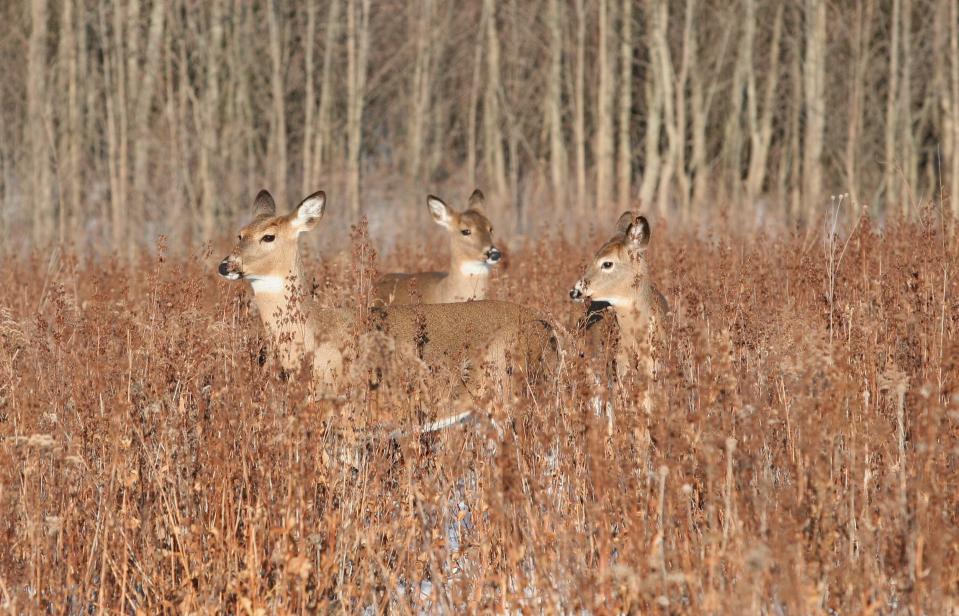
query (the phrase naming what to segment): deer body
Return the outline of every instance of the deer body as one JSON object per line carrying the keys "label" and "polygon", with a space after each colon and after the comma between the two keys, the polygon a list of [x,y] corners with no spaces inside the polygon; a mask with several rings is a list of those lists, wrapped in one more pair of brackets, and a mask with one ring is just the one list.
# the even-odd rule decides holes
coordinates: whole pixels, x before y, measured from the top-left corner
{"label": "deer body", "polygon": [[377,298],[389,305],[402,305],[415,303],[434,304],[486,299],[490,269],[500,260],[501,254],[492,241],[492,226],[480,209],[485,199],[481,191],[475,190],[469,201],[469,209],[462,212],[455,211],[438,198],[432,195],[427,198],[427,203],[434,221],[445,229],[450,239],[450,266],[447,272],[400,273],[387,274],[377,283],[375,291]]}
{"label": "deer body", "polygon": [[[219,266],[219,275],[232,280],[244,279],[250,282],[254,292],[254,300],[267,330],[275,342],[282,367],[289,370],[297,369],[305,358],[311,358],[315,379],[326,385],[333,384],[343,371],[343,354],[355,331],[352,311],[321,308],[306,292],[297,247],[298,234],[314,227],[322,216],[325,206],[325,195],[321,192],[309,196],[290,215],[277,217],[272,199],[265,190],[256,199],[254,220],[241,230],[234,250]],[[464,368],[490,361],[499,365],[510,344],[527,352],[522,359],[540,361],[531,349],[539,349],[540,354],[555,341],[550,327],[536,315],[516,304],[493,301],[478,301],[469,303],[392,306],[374,312],[373,325],[396,343],[397,351],[420,359],[431,366],[444,366],[454,373],[462,373]]]}

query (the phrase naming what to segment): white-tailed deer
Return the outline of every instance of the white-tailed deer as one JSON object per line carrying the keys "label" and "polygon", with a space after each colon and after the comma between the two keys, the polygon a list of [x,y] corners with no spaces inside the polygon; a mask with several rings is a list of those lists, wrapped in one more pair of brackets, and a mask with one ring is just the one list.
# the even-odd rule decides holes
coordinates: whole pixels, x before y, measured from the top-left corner
{"label": "white-tailed deer", "polygon": [[669,314],[668,302],[650,281],[646,252],[650,237],[650,226],[646,218],[627,211],[618,219],[615,235],[598,250],[581,279],[577,281],[569,294],[572,299],[578,301],[588,299],[593,303],[605,303],[611,307],[616,316],[620,332],[619,348],[616,355],[617,371],[621,374],[645,344],[647,352],[655,337],[665,328]]}
{"label": "white-tailed deer", "polygon": [[387,304],[401,305],[415,303],[434,304],[486,299],[490,268],[500,261],[501,253],[493,243],[491,223],[481,210],[485,200],[483,193],[477,189],[470,196],[467,210],[460,212],[455,211],[440,199],[432,195],[427,197],[427,204],[434,221],[446,230],[450,241],[450,266],[448,272],[394,273],[385,275],[376,285],[375,293],[378,298]]}
{"label": "white-tailed deer", "polygon": [[[343,375],[343,351],[352,342],[354,313],[347,310],[321,309],[307,292],[298,249],[298,235],[314,228],[325,213],[326,197],[322,191],[308,196],[289,214],[276,216],[275,202],[267,191],[260,191],[254,202],[254,219],[240,230],[233,250],[219,265],[219,274],[225,278],[250,282],[261,318],[276,345],[281,365],[288,370],[297,369],[305,358],[311,358],[315,379],[328,386]],[[454,375],[462,374],[468,368],[490,363],[502,369],[507,354],[518,374],[539,369],[555,345],[552,327],[536,314],[517,304],[493,301],[477,301],[465,303],[389,307],[375,312],[374,326],[392,338],[398,351],[420,358],[431,367],[445,367]]]}

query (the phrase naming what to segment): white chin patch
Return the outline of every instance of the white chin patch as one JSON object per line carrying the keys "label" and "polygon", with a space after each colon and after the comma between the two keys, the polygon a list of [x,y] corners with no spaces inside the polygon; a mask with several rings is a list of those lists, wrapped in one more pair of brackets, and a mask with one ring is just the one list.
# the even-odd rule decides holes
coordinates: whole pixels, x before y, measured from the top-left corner
{"label": "white chin patch", "polygon": [[224,275],[223,276],[223,277],[229,280],[234,281],[240,279],[240,274],[236,272],[230,272]]}
{"label": "white chin patch", "polygon": [[483,261],[468,261],[460,264],[460,272],[465,275],[471,276],[482,275],[488,275],[490,270],[490,265]]}
{"label": "white chin patch", "polygon": [[282,277],[274,276],[248,276],[247,279],[251,284],[254,293],[281,293],[285,291],[286,286],[285,281]]}

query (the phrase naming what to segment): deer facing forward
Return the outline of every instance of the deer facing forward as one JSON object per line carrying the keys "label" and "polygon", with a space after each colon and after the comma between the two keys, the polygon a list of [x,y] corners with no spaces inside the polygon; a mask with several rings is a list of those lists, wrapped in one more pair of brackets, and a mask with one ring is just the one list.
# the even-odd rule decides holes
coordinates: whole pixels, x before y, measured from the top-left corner
{"label": "deer facing forward", "polygon": [[466,211],[458,212],[433,195],[427,196],[427,204],[434,222],[445,229],[450,243],[450,266],[447,272],[400,273],[387,274],[376,284],[375,295],[386,304],[401,305],[415,303],[436,304],[486,299],[490,269],[500,261],[502,254],[492,241],[493,227],[481,209],[485,201],[483,193],[477,188],[469,199]]}
{"label": "deer facing forward", "polygon": [[627,211],[618,219],[615,235],[599,249],[587,267],[585,274],[576,282],[570,293],[571,300],[582,301],[588,298],[592,303],[608,303],[615,314],[619,329],[619,347],[616,355],[617,371],[621,376],[623,371],[646,345],[646,351],[666,326],[669,315],[669,304],[651,281],[646,253],[650,238],[650,226],[646,218]]}

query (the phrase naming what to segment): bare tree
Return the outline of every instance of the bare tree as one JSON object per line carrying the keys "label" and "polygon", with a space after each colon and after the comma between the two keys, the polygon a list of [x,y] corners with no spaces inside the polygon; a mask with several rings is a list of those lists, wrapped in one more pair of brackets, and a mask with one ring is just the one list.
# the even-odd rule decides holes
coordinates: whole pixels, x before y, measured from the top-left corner
{"label": "bare tree", "polygon": [[584,214],[586,205],[586,133],[585,124],[586,112],[585,79],[586,14],[583,0],[575,0],[576,14],[576,49],[574,97],[574,143],[576,178],[576,196],[579,213]]}
{"label": "bare tree", "polygon": [[630,133],[632,113],[632,80],[633,58],[632,25],[633,20],[632,9],[633,0],[623,0],[621,12],[621,39],[620,56],[621,70],[620,85],[619,118],[617,188],[617,198],[619,209],[623,210],[628,207],[631,193],[632,165],[632,150]]}
{"label": "bare tree", "polygon": [[564,206],[564,197],[567,184],[566,177],[568,171],[567,152],[563,132],[562,59],[564,20],[563,7],[559,0],[549,0],[549,75],[546,93],[545,107],[549,136],[550,181],[552,190],[560,206]]}
{"label": "bare tree", "polygon": [[597,208],[601,210],[609,207],[612,193],[612,181],[614,169],[613,112],[614,81],[612,63],[610,59],[610,39],[609,30],[612,19],[612,11],[608,0],[599,0],[598,33],[597,51],[598,55],[598,85],[596,91],[595,119],[596,127],[595,139],[596,199]]}
{"label": "bare tree", "polygon": [[348,0],[347,17],[347,122],[348,146],[347,165],[347,191],[351,210],[355,217],[359,215],[361,198],[360,191],[360,175],[362,139],[362,125],[367,75],[367,62],[369,43],[370,0],[360,0],[359,7],[356,0]]}
{"label": "bare tree", "polygon": [[288,176],[288,153],[284,78],[285,72],[285,56],[282,31],[275,3],[271,0],[267,13],[269,29],[269,48],[272,71],[270,75],[272,110],[270,125],[271,144],[270,151],[270,161],[273,174],[274,195],[279,203],[286,203],[286,184]]}
{"label": "bare tree", "polygon": [[487,177],[494,194],[503,195],[507,189],[506,170],[503,149],[502,123],[500,105],[501,87],[500,45],[496,22],[496,7],[495,0],[484,0],[484,11],[486,15],[486,43],[487,77],[483,100],[483,141],[484,165]]}
{"label": "bare tree", "polygon": [[749,68],[747,76],[747,114],[750,137],[750,157],[746,185],[746,192],[750,202],[754,202],[763,188],[768,167],[768,156],[773,134],[773,120],[776,109],[776,93],[778,85],[779,69],[780,40],[782,31],[783,5],[776,6],[774,17],[772,37],[768,54],[769,62],[760,112],[753,52],[756,26],[754,0],[746,0],[746,12],[744,16],[746,31],[745,35]]}
{"label": "bare tree", "polygon": [[313,147],[312,165],[310,177],[312,181],[318,181],[326,163],[332,156],[331,150],[332,144],[332,112],[334,97],[334,90],[332,86],[333,68],[333,63],[337,48],[336,43],[339,31],[339,15],[342,0],[330,0],[324,40],[323,61],[320,85],[320,98],[315,135],[316,142]]}
{"label": "bare tree", "polygon": [[410,98],[411,102],[411,115],[408,136],[408,146],[407,172],[410,179],[417,180],[421,177],[424,146],[424,139],[427,129],[426,125],[431,93],[432,37],[431,26],[433,9],[432,0],[415,0],[411,5],[413,26],[410,30],[415,33],[415,56]]}
{"label": "bare tree", "polygon": [[826,4],[818,0],[806,0],[806,41],[804,71],[804,91],[805,131],[803,145],[803,175],[804,183],[803,198],[807,212],[811,214],[818,206],[822,193],[822,156],[826,109],[824,104],[825,84],[826,10]]}

